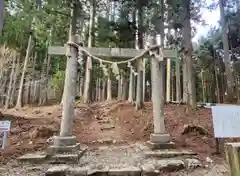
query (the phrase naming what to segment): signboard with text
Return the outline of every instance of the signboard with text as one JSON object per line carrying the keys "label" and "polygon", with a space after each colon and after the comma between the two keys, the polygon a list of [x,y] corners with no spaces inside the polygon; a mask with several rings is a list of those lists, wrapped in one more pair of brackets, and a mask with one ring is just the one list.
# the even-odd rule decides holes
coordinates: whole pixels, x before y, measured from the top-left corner
{"label": "signboard with text", "polygon": [[3,133],[2,140],[2,149],[4,149],[6,144],[7,137],[7,133],[10,132],[11,125],[11,121],[6,121],[8,120],[4,121],[0,121],[0,133]]}
{"label": "signboard with text", "polygon": [[212,106],[212,116],[213,120],[214,134],[215,138],[236,138],[240,137],[240,106]]}

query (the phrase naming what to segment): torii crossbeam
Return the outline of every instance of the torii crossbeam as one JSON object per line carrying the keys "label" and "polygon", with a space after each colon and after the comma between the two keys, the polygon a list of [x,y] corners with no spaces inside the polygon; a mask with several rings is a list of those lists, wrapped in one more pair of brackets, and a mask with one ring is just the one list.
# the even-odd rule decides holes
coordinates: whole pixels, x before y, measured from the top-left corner
{"label": "torii crossbeam", "polygon": [[[142,49],[136,50],[138,49],[124,48],[102,48],[93,47],[89,48],[85,48],[88,52],[95,56],[100,57],[108,57],[127,58],[131,58],[136,56],[142,53],[146,49]],[[64,46],[50,46],[48,49],[48,54],[51,55],[65,55],[66,53],[67,47],[66,45]],[[176,50],[164,49],[163,53],[165,58],[175,58],[176,56]]]}

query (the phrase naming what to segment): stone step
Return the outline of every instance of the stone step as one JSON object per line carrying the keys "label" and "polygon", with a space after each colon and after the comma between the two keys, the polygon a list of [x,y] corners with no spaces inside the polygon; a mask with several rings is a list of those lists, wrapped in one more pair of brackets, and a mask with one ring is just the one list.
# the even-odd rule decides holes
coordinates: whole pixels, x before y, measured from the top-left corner
{"label": "stone step", "polygon": [[44,153],[40,154],[26,154],[16,159],[21,163],[25,163],[38,164],[43,163],[47,158],[47,154],[43,154]]}
{"label": "stone step", "polygon": [[110,130],[115,128],[116,127],[110,124],[104,124],[106,125],[102,125],[101,129],[102,131],[106,130]]}
{"label": "stone step", "polygon": [[48,163],[55,164],[67,164],[65,163],[70,164],[70,163],[74,164],[78,163],[80,158],[83,154],[83,152],[77,152],[79,153],[65,154],[56,154],[50,157]]}
{"label": "stone step", "polygon": [[[138,167],[132,166],[127,167],[115,166],[112,168],[107,167],[102,169],[97,169],[85,167],[74,167],[67,165],[60,165],[49,168],[46,172],[46,176],[57,176],[61,175],[72,176],[100,176],[98,175],[105,176],[155,176],[159,176],[162,171],[166,172],[170,172],[177,171],[187,168],[195,168],[201,166],[200,162],[195,159],[191,159],[195,161],[177,159],[164,159],[162,160],[157,160],[153,162],[147,162]],[[190,164],[194,163],[196,164],[191,167],[189,166],[189,162]]]}
{"label": "stone step", "polygon": [[167,158],[171,158],[181,156],[189,156],[196,155],[196,153],[191,151],[177,150],[171,149],[173,150],[164,149],[166,150],[158,150],[146,151],[145,154],[146,157],[152,157]]}
{"label": "stone step", "polygon": [[17,159],[19,163],[26,164],[42,164],[46,163],[55,164],[76,164],[78,163],[80,159],[83,155],[85,151],[80,151],[79,149],[79,151],[72,153],[56,154],[52,155],[44,154],[26,154],[22,156]]}
{"label": "stone step", "polygon": [[77,145],[62,146],[58,146],[54,145],[48,147],[46,151],[48,155],[49,154],[51,155],[57,153],[62,153],[75,152],[79,150],[80,150],[80,143],[75,144]]}
{"label": "stone step", "polygon": [[106,144],[104,145],[108,144],[106,145],[115,144],[123,144],[128,142],[124,140],[109,139],[100,139],[96,141],[92,141],[91,144]]}
{"label": "stone step", "polygon": [[150,141],[146,141],[148,142],[146,143],[149,148],[153,150],[164,149],[175,149],[176,147],[175,143],[174,142],[164,143],[154,143]]}
{"label": "stone step", "polygon": [[111,121],[109,120],[101,120],[97,122],[100,124],[111,124]]}

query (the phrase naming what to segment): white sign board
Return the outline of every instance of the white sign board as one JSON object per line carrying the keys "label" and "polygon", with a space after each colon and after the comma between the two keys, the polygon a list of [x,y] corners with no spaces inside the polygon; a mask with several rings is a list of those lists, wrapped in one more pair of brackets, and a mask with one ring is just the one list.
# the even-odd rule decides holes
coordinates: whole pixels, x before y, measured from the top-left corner
{"label": "white sign board", "polygon": [[0,132],[9,132],[10,130],[11,122],[9,121],[0,121]]}
{"label": "white sign board", "polygon": [[10,132],[11,122],[12,121],[0,121],[0,133],[3,133],[2,140],[2,149],[4,149],[6,144],[7,138],[7,132]]}
{"label": "white sign board", "polygon": [[212,106],[212,116],[213,120],[214,134],[216,138],[235,138],[240,137],[240,106]]}

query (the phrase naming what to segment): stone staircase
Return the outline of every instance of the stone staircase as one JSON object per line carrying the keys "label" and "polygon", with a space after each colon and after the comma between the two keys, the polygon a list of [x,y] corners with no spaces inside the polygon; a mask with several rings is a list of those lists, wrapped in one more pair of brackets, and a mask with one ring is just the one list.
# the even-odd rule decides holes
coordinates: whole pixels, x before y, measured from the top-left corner
{"label": "stone staircase", "polygon": [[[103,176],[157,176],[164,172],[177,172],[181,170],[185,170],[192,169],[197,167],[201,167],[201,163],[196,157],[196,153],[190,151],[171,149],[157,150],[153,150],[149,148],[146,144],[142,143],[136,143],[123,146],[110,146],[106,145],[91,149],[86,150],[81,157],[77,157],[70,154],[67,158],[61,158],[60,155],[56,156],[58,160],[54,160],[54,162],[48,162],[51,161],[48,157],[44,157],[42,154],[30,155],[29,154],[19,158],[18,161],[23,164],[30,166],[37,164],[42,167],[42,172],[47,176],[90,176],[88,175]],[[55,162],[59,160],[59,159],[63,162]],[[66,154],[62,155],[62,156],[66,156]],[[35,157],[38,155],[38,159]],[[71,160],[71,155],[73,157]]]}

